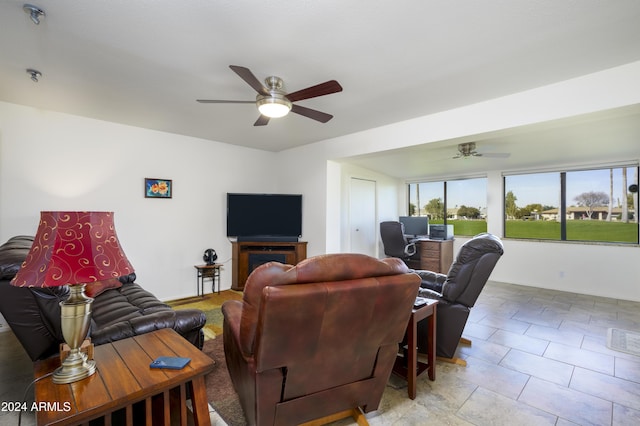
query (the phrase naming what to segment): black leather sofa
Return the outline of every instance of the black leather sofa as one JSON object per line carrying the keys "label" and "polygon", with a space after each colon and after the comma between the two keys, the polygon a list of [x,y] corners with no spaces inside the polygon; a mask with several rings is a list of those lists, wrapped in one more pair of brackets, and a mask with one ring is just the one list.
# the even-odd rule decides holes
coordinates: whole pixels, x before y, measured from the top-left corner
{"label": "black leather sofa", "polygon": [[[201,350],[204,340],[202,329],[206,321],[206,316],[202,311],[193,309],[175,310],[160,301],[152,294],[135,283],[135,273],[120,278],[119,284],[95,293],[92,311],[91,327],[89,333],[92,343],[98,345],[131,337],[164,328],[172,328]],[[10,239],[0,247],[0,311],[32,360],[44,359],[59,352],[59,344],[63,342],[60,324],[60,311],[59,302],[66,298],[69,291],[67,286],[47,288],[12,287],[10,283],[26,257],[33,242],[33,236],[17,236]]]}

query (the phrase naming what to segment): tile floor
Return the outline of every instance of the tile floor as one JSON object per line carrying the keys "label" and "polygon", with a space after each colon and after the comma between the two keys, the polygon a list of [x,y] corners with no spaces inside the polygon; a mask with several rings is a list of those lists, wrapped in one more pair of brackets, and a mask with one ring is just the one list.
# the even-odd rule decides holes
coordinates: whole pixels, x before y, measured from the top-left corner
{"label": "tile floor", "polygon": [[436,382],[431,382],[424,376],[419,376],[417,398],[413,401],[406,399],[406,389],[387,389],[379,410],[368,417],[371,425],[577,425],[640,425],[640,357],[610,350],[606,346],[606,331],[610,327],[640,331],[640,303],[492,282],[486,286],[472,311],[464,333],[473,343],[471,347],[460,346],[457,353],[468,362],[467,368],[438,361]]}
{"label": "tile floor", "polygon": [[[610,350],[606,346],[606,332],[609,327],[640,330],[640,303],[491,282],[486,286],[472,311],[464,335],[473,340],[472,347],[459,347],[459,355],[467,361],[467,368],[438,361],[436,382],[430,382],[425,374],[418,379],[417,399],[413,400],[407,398],[405,381],[392,377],[378,411],[367,414],[371,426],[386,425],[611,425],[640,425],[640,357]],[[22,400],[25,388],[31,380],[31,363],[11,332],[0,333],[0,402]],[[17,425],[17,414],[0,411],[0,425]],[[23,425],[34,425],[33,412],[23,416]],[[212,413],[212,425],[224,425],[222,421]],[[342,425],[355,424],[348,419],[336,423]]]}

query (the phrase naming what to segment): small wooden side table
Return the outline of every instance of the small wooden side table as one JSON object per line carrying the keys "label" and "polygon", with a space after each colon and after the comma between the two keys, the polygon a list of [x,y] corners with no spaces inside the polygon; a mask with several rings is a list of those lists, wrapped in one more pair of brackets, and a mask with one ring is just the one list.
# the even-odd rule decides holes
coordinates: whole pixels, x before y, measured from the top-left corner
{"label": "small wooden side table", "polygon": [[223,265],[218,263],[210,265],[205,264],[203,265],[194,265],[197,271],[197,291],[198,296],[204,296],[204,282],[205,278],[212,278],[212,292],[215,292],[216,284],[217,282],[218,286],[218,295],[220,292],[220,269]]}
{"label": "small wooden side table", "polygon": [[[397,357],[394,365],[393,372],[408,380],[408,395],[410,399],[415,399],[416,395],[416,382],[417,376],[426,370],[428,371],[428,376],[431,381],[435,381],[436,339],[436,316],[437,300],[429,300],[427,304],[421,307],[412,310],[406,331],[407,349],[407,358]],[[425,318],[428,322],[428,334],[427,363],[419,362],[417,354],[417,323]]]}
{"label": "small wooden side table", "polygon": [[[36,412],[36,425],[73,425],[87,423],[92,419],[104,418],[104,424],[143,425],[165,425],[174,424],[187,425],[186,398],[188,389],[192,402],[194,423],[198,426],[210,425],[210,421],[204,376],[213,369],[214,361],[203,353],[172,329],[163,329],[95,347],[94,356],[97,368],[96,373],[85,379],[69,384],[53,384],[50,373],[61,364],[58,356],[35,363],[35,398],[37,404],[46,408]],[[154,369],[148,365],[159,356],[177,356],[191,358],[191,362],[181,370]]]}

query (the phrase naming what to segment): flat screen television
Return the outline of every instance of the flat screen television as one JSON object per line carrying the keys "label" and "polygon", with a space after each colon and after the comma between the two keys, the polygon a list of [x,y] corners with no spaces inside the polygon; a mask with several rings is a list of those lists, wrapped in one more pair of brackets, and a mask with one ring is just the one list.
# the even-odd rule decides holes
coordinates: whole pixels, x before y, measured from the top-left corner
{"label": "flat screen television", "polygon": [[429,222],[427,216],[402,216],[398,219],[404,226],[404,231],[405,235],[410,235],[415,237],[422,236],[429,236]]}
{"label": "flat screen television", "polygon": [[237,237],[239,241],[297,241],[302,233],[302,194],[263,194],[241,193],[227,193],[227,237]]}

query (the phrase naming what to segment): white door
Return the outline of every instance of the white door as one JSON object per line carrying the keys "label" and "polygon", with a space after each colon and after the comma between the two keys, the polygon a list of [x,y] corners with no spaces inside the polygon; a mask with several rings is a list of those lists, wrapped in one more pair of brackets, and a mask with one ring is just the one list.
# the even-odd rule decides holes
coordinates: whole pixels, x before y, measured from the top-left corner
{"label": "white door", "polygon": [[355,178],[351,178],[350,185],[349,215],[350,225],[350,252],[355,253],[361,253],[376,257],[377,253],[376,249],[377,245],[376,206],[376,181]]}

